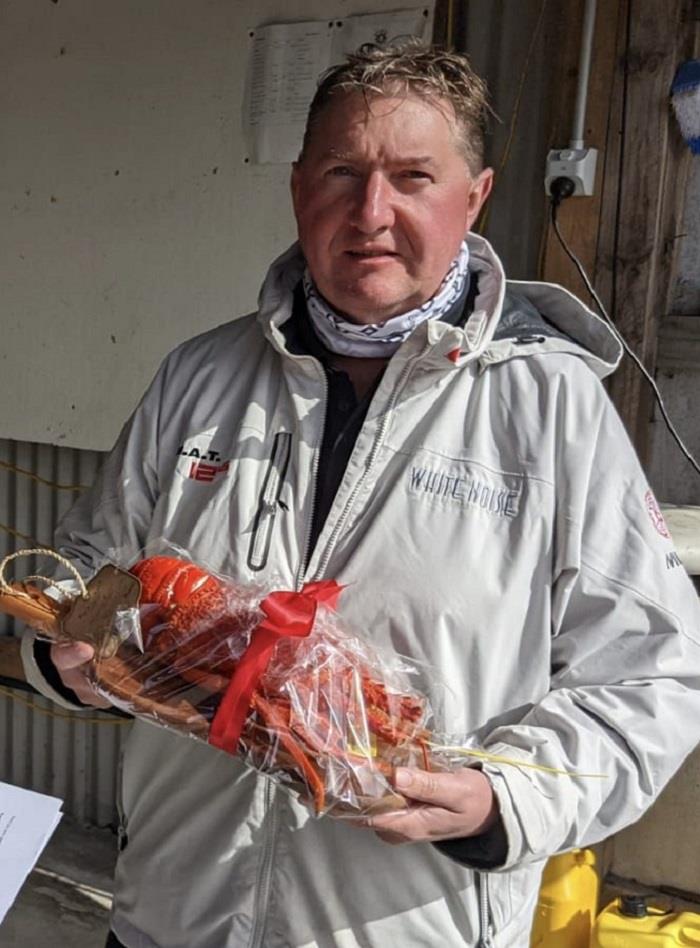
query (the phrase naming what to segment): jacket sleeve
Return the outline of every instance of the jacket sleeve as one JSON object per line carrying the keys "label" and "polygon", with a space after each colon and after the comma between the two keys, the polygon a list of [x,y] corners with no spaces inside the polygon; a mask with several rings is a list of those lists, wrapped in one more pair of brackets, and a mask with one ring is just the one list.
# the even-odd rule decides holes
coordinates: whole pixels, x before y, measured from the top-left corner
{"label": "jacket sleeve", "polygon": [[517,724],[498,727],[487,738],[485,750],[579,776],[564,776],[508,765],[483,764],[497,795],[508,844],[502,869],[606,838],[641,816],[700,739],[700,611],[697,595],[674,550],[672,541],[622,425],[601,384],[576,360],[574,383],[564,386],[558,397],[556,435],[550,448],[554,457],[556,504],[552,593],[550,690]]}
{"label": "jacket sleeve", "polygon": [[[108,560],[128,564],[137,559],[145,543],[157,496],[158,478],[158,436],[161,395],[168,366],[164,364],[133,414],[122,430],[114,447],[107,457],[93,486],[81,496],[59,523],[54,539],[55,548],[71,561],[85,577],[90,576]],[[84,706],[76,703],[75,696],[52,677],[34,633],[24,632],[22,644],[22,660],[28,682],[46,697],[67,708],[80,711]],[[69,590],[75,583],[59,572],[56,577]]]}

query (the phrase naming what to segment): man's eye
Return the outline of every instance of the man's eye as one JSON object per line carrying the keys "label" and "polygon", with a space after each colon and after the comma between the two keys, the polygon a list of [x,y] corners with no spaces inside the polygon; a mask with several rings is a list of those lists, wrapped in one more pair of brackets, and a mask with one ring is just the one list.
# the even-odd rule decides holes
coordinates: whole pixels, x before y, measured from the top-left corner
{"label": "man's eye", "polygon": [[328,174],[335,176],[350,176],[354,173],[353,169],[348,166],[333,166],[328,170]]}
{"label": "man's eye", "polygon": [[415,180],[430,180],[431,177],[429,173],[423,170],[419,169],[407,169],[402,172],[403,177]]}

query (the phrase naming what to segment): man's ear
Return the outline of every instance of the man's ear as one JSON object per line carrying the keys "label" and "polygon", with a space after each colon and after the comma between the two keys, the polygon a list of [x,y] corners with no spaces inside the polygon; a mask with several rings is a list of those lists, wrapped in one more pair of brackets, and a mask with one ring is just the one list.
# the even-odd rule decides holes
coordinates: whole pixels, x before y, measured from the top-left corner
{"label": "man's ear", "polygon": [[493,187],[494,173],[493,168],[485,168],[476,177],[472,179],[470,192],[467,199],[467,231],[469,231],[476,220]]}
{"label": "man's ear", "polygon": [[292,163],[290,178],[290,189],[295,216],[298,212],[300,197],[300,177],[301,173],[299,160]]}

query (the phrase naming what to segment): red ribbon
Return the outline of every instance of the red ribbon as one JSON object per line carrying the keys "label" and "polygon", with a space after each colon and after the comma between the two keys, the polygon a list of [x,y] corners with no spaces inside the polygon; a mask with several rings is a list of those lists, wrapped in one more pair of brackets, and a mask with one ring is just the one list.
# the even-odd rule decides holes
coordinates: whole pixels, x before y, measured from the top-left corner
{"label": "red ribbon", "polygon": [[213,745],[232,754],[236,752],[237,745],[248,713],[253,692],[267,668],[277,642],[284,637],[306,637],[312,630],[319,602],[335,608],[342,587],[334,579],[306,584],[300,592],[286,591],[271,592],[259,605],[265,617],[252,632],[250,644],[237,666],[210,727],[208,742]]}

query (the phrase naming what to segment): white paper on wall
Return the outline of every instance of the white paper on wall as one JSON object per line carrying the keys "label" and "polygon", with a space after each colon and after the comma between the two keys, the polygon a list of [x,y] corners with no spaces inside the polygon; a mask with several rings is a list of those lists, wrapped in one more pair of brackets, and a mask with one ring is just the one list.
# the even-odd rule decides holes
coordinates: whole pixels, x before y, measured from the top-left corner
{"label": "white paper on wall", "polygon": [[424,38],[434,0],[428,4],[408,10],[346,17],[341,19],[270,24],[250,31],[250,43],[243,116],[250,161],[257,163],[284,163],[294,161],[300,150],[307,110],[316,88],[319,75],[327,68],[343,59],[345,55],[367,42],[385,45],[409,36]]}

